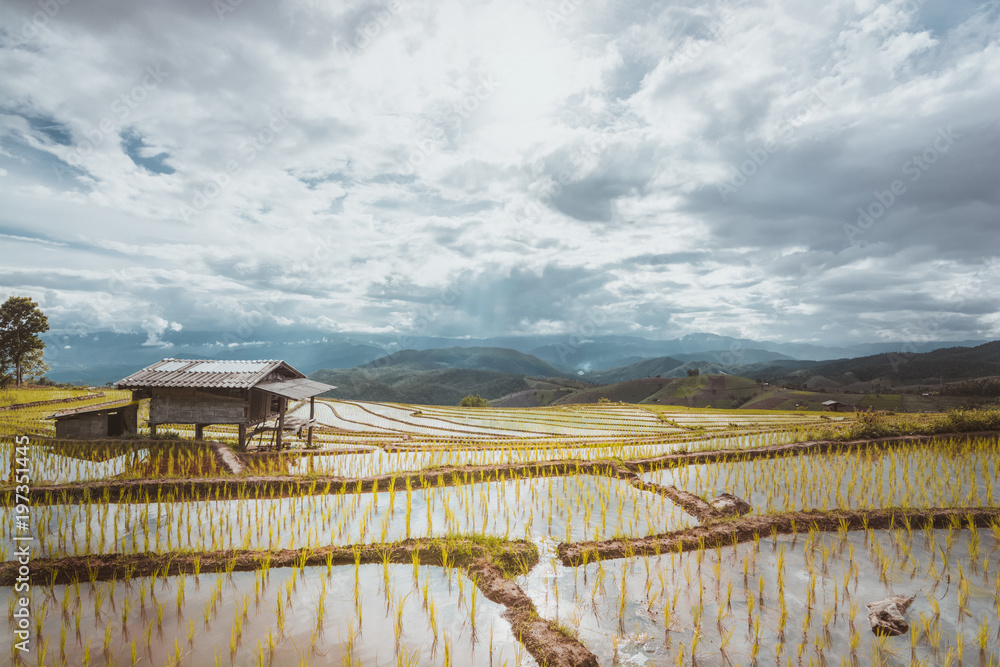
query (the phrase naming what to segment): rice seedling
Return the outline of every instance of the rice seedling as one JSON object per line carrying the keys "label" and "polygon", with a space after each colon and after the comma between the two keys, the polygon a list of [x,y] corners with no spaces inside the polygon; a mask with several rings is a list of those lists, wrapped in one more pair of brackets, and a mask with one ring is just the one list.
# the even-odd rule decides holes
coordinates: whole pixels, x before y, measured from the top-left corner
{"label": "rice seedling", "polygon": [[[385,555],[378,565],[339,566],[327,557],[322,581],[316,580],[305,554],[331,544],[385,543],[415,537],[468,533],[504,539],[522,535],[538,544],[646,536],[691,527],[697,522],[663,496],[637,489],[624,479],[581,472],[581,463],[544,478],[515,467],[484,481],[460,466],[613,457],[623,462],[678,449],[742,449],[804,438],[814,417],[783,421],[775,416],[634,408],[624,406],[480,413],[386,405],[323,401],[322,420],[342,427],[343,441],[357,442],[406,423],[414,438],[395,452],[364,450],[356,454],[257,458],[254,473],[291,475],[315,481],[264,493],[257,486],[238,481],[220,497],[220,487],[199,495],[175,495],[173,491],[129,490],[115,503],[104,490],[77,501],[40,505],[32,518],[43,556],[243,549],[295,549],[302,555],[294,568],[281,572],[274,590],[266,591],[271,566],[264,560],[259,578],[238,572],[233,556],[213,586],[198,587],[201,559],[193,558],[194,588],[163,571],[126,590],[89,583],[94,613],[72,614],[68,595],[53,602],[58,617],[84,617],[101,632],[124,636],[134,606],[145,616],[147,592],[153,600],[158,635],[155,663],[190,660],[176,647],[186,629],[188,650],[195,652],[194,623],[184,615],[201,613],[200,634],[221,637],[205,660],[219,660],[228,638],[231,658],[302,664],[323,651],[322,631],[349,639],[344,664],[365,662],[364,646],[393,628],[396,664],[410,664],[421,659],[403,618],[409,594],[417,590],[426,622],[420,626],[435,659],[460,665],[486,604],[458,571],[459,554],[444,550],[440,577],[419,562],[419,554],[402,570]],[[802,619],[799,658],[809,646],[817,658],[889,655],[854,627],[862,592],[903,579],[927,582],[926,611],[949,622],[1000,610],[999,583],[983,588],[977,581],[993,582],[1000,523],[987,530],[961,517],[950,529],[932,529],[901,519],[893,531],[852,532],[842,523],[834,538],[809,526],[798,527],[801,538],[770,533],[770,540],[731,547],[701,543],[692,554],[639,554],[629,540],[622,542],[624,568],[593,560],[575,568],[558,567],[554,554],[523,576],[545,618],[611,619],[620,638],[612,649],[625,659],[635,635],[663,637],[662,650],[679,660],[706,660],[718,650],[726,662],[748,662],[768,647],[780,658],[789,617]],[[758,513],[805,509],[993,505],[998,472],[996,439],[939,440],[914,446],[861,448],[846,454],[740,458],[708,465],[634,466],[643,479],[704,495],[724,490],[748,497]],[[936,622],[919,632],[928,640],[911,645],[917,660],[926,660],[934,632],[942,652],[962,659],[997,648],[992,626],[977,623],[969,633]],[[125,462],[124,480],[152,462],[168,477],[210,470],[185,443],[165,443]],[[385,491],[366,491],[359,481],[317,491],[315,483],[324,474],[387,475]],[[355,597],[354,609],[342,619],[326,616],[327,596],[341,577]],[[316,626],[307,634],[287,623],[288,612],[308,594]],[[433,466],[459,466],[453,480],[437,474],[427,486],[401,472]],[[52,481],[72,474],[57,445],[50,455]],[[444,617],[453,606],[473,633],[455,636]],[[167,624],[164,596],[155,581],[172,584],[176,605]],[[600,621],[575,621],[573,633],[590,639]],[[493,655],[496,615],[491,618],[489,661],[511,657]],[[748,624],[745,634],[726,626],[730,616]],[[155,656],[132,656],[127,641],[114,643],[135,662]],[[703,627],[714,610],[717,632]],[[288,653],[293,639],[309,651]],[[221,595],[238,581],[247,589]],[[648,443],[627,441],[633,435],[652,438]],[[649,618],[661,633],[644,632]],[[958,485],[943,484],[941,479],[969,480]],[[63,634],[59,646],[74,654]],[[743,589],[733,596],[742,569]],[[231,438],[231,428],[213,431]],[[497,446],[472,447],[492,439]],[[91,467],[79,479],[101,472]],[[409,592],[397,595],[401,580]]]}

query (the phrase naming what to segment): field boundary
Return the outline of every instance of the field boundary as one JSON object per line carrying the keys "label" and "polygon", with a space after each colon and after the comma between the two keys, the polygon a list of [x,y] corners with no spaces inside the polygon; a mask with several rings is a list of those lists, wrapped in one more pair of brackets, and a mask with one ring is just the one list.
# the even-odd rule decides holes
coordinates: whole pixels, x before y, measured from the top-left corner
{"label": "field boundary", "polygon": [[937,528],[988,527],[1000,523],[1000,507],[967,507],[963,508],[892,508],[865,510],[840,510],[791,512],[772,515],[749,515],[737,519],[716,521],[673,532],[640,538],[568,543],[560,543],[557,548],[558,557],[564,566],[584,565],[589,561],[617,559],[674,552],[679,553],[712,547],[734,546],[740,543],[758,540],[768,535],[794,534],[816,530],[824,532],[891,529],[896,528],[919,529],[929,527]]}
{"label": "field boundary", "polygon": [[0,411],[17,410],[45,405],[80,401],[89,400],[106,396],[105,392],[97,392],[99,393],[89,394],[77,397],[71,397],[60,399],[54,399],[24,403],[13,404],[4,406],[0,406]]}

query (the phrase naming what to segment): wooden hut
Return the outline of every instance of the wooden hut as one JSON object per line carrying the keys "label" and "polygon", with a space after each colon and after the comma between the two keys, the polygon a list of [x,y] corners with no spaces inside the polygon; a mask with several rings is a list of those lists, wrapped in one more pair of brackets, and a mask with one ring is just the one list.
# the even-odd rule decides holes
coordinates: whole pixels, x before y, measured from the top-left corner
{"label": "wooden hut", "polygon": [[285,417],[288,401],[310,399],[310,417],[308,423],[308,440],[311,445],[315,396],[336,387],[307,379],[304,374],[280,360],[198,360],[164,359],[117,382],[115,387],[133,390],[133,399],[150,399],[149,424],[152,435],[159,424],[194,424],[196,439],[203,439],[204,426],[214,424],[238,424],[240,447],[246,447],[248,427],[257,426],[259,432],[268,420],[276,420],[276,446],[281,448],[281,435],[286,426]]}
{"label": "wooden hut", "polygon": [[827,400],[822,403],[825,410],[830,411],[841,411],[842,407],[846,407],[845,404],[835,400]]}
{"label": "wooden hut", "polygon": [[109,437],[116,437],[137,433],[138,417],[138,403],[133,402],[108,407],[107,405],[81,408],[59,412],[49,417],[56,421],[56,434],[57,438],[91,439]]}

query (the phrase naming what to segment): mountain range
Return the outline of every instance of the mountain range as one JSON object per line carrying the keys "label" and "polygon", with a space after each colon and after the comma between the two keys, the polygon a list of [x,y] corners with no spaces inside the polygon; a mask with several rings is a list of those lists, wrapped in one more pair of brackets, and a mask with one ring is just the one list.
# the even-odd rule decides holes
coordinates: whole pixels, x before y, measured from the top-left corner
{"label": "mountain range", "polygon": [[[830,362],[807,361],[784,358],[741,364],[727,364],[715,361],[681,359],[667,356],[644,360],[616,368],[586,373],[568,373],[533,356],[503,348],[451,348],[425,351],[409,350],[389,355],[354,369],[321,370],[310,377],[339,387],[327,395],[340,398],[454,405],[465,395],[476,393],[503,406],[546,405],[556,403],[595,402],[601,398],[630,402],[658,402],[725,407],[751,406],[765,408],[821,401],[803,391],[825,391],[829,399],[842,400],[846,393],[878,393],[900,391],[923,394],[944,384],[1000,374],[1000,341],[973,347],[954,347],[926,353],[887,353]],[[776,386],[800,392],[793,395],[774,395]],[[746,358],[766,359],[767,355],[753,354]],[[939,407],[928,403],[927,410]]]}
{"label": "mountain range", "polygon": [[[749,340],[709,334],[693,334],[670,340],[653,340],[629,336],[597,336],[587,339],[563,335],[508,336],[483,339],[339,333],[291,332],[281,329],[231,333],[179,331],[160,337],[134,332],[99,332],[82,335],[51,332],[41,336],[46,343],[45,358],[52,370],[46,375],[54,381],[98,385],[118,380],[164,357],[227,359],[283,359],[306,374],[329,370],[394,368],[390,384],[401,382],[402,374],[445,369],[487,371],[506,375],[575,378],[598,384],[659,375],[680,376],[695,368],[704,373],[744,374],[753,377],[780,377],[825,362],[832,364],[817,374],[834,376],[850,372],[854,366],[843,361],[863,356],[867,361],[857,363],[858,378],[885,374],[885,367],[900,366],[907,377],[952,375],[934,371],[933,364],[965,368],[963,376],[977,373],[979,361],[962,361],[962,353],[943,352],[927,364],[904,362],[914,356],[908,343],[877,343],[837,347]],[[929,352],[943,348],[965,349],[980,345],[985,341],[923,343],[920,349]],[[458,349],[472,350],[459,356]]]}

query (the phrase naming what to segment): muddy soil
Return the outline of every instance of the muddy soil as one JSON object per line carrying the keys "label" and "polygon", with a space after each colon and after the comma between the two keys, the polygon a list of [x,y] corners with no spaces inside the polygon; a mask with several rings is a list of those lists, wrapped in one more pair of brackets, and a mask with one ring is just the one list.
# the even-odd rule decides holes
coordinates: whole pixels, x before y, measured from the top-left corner
{"label": "muddy soil", "polygon": [[761,539],[773,534],[789,534],[814,530],[823,531],[885,529],[909,527],[913,529],[957,527],[968,527],[971,521],[978,527],[986,527],[1000,520],[1000,508],[977,507],[970,508],[903,509],[897,508],[871,510],[833,510],[825,512],[793,512],[776,515],[758,516],[745,516],[735,519],[715,521],[680,531],[641,538],[607,540],[598,542],[563,543],[558,546],[557,553],[564,566],[578,566],[589,561],[628,558],[639,555],[661,554],[673,551],[681,552],[720,546],[734,546],[738,543]]}

